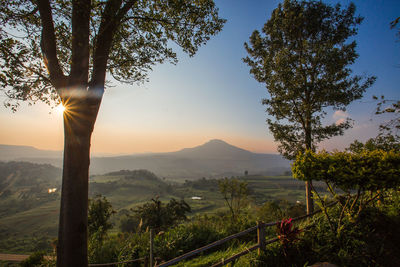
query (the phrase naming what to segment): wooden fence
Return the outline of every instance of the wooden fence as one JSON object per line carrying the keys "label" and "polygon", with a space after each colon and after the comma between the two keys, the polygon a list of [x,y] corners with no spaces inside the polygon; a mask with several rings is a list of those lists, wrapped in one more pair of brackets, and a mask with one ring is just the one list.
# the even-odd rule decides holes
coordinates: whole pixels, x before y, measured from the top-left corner
{"label": "wooden fence", "polygon": [[[222,266],[239,258],[240,257],[245,255],[254,250],[258,249],[258,253],[259,253],[266,248],[266,245],[273,243],[279,240],[278,238],[274,238],[269,240],[265,240],[265,227],[275,226],[282,221],[277,221],[268,223],[258,222],[256,226],[247,229],[241,232],[224,238],[197,249],[184,254],[168,261],[154,266],[157,267],[166,267],[177,263],[188,258],[215,247],[225,243],[231,240],[242,236],[257,230],[257,243],[251,247],[226,259],[223,259],[219,262],[211,266],[213,267]],[[321,209],[310,214],[294,218],[292,221],[298,221],[307,218],[311,217],[323,211],[322,209]],[[325,208],[331,207],[337,203],[336,201],[325,206]],[[150,254],[152,255],[152,251]]]}
{"label": "wooden fence", "polygon": [[[142,258],[120,262],[105,263],[99,264],[89,264],[90,267],[101,266],[114,266],[119,264],[135,262],[141,261],[144,262],[148,259],[149,265],[151,267],[165,267],[170,266],[205,251],[215,247],[223,244],[233,239],[238,238],[245,235],[257,230],[257,243],[249,248],[247,248],[243,251],[232,256],[227,259],[223,259],[219,262],[211,266],[216,267],[223,266],[257,249],[259,253],[266,248],[266,245],[276,242],[280,239],[274,238],[266,241],[265,231],[266,227],[276,226],[280,221],[265,223],[259,221],[256,226],[247,229],[243,231],[224,238],[220,240],[214,242],[202,247],[189,252],[163,263],[157,264],[154,263],[153,245],[154,234],[154,230],[150,230],[150,253],[148,258]],[[310,214],[294,218],[292,221],[298,221],[307,218],[311,217],[323,211],[322,209],[321,209]],[[325,208],[331,207],[337,203],[336,201],[325,206]],[[22,259],[10,259],[15,261],[19,261]],[[20,255],[26,257],[29,255]]]}

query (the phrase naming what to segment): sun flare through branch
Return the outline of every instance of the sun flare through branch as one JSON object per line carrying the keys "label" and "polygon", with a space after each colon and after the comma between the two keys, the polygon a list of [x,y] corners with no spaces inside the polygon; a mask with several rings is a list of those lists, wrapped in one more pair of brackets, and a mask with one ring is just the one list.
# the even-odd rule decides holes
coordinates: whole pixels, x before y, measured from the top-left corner
{"label": "sun flare through branch", "polygon": [[64,112],[66,109],[64,105],[61,104],[56,107],[57,112],[61,114],[64,113]]}

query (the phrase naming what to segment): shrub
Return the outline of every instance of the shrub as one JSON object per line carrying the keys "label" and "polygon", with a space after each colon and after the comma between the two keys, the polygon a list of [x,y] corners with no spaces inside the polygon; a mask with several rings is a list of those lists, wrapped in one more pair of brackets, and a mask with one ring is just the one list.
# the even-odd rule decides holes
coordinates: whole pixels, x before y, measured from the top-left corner
{"label": "shrub", "polygon": [[20,263],[20,266],[25,267],[41,266],[45,261],[44,257],[46,254],[46,252],[44,251],[36,251],[26,259]]}

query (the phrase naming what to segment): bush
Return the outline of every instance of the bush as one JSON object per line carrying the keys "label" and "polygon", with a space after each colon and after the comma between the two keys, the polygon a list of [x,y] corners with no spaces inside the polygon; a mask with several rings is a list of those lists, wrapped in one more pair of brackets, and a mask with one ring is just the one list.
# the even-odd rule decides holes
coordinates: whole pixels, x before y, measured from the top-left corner
{"label": "bush", "polygon": [[26,259],[20,263],[20,266],[23,267],[28,267],[41,266],[45,261],[44,257],[46,254],[46,252],[44,251],[36,251]]}
{"label": "bush", "polygon": [[198,248],[223,238],[223,237],[215,228],[208,224],[204,225],[200,223],[188,223],[190,224],[180,225],[161,235],[158,235],[155,240],[155,255],[165,260],[171,259],[182,254]]}

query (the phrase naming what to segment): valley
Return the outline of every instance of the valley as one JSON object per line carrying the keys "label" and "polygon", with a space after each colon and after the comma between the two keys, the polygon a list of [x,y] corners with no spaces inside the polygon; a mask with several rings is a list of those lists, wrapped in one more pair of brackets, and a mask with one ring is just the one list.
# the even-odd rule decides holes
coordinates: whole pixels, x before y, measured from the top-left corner
{"label": "valley", "polygon": [[[0,213],[2,218],[0,222],[0,250],[5,253],[25,253],[37,250],[44,246],[48,246],[49,240],[55,239],[57,235],[58,216],[60,199],[61,169],[47,164],[37,164],[25,162],[0,162]],[[150,171],[143,170],[122,170],[101,175],[91,175],[89,183],[89,194],[91,198],[100,195],[105,196],[110,202],[116,212],[112,217],[115,232],[119,231],[119,220],[132,209],[157,197],[162,201],[167,202],[172,198],[185,200],[192,207],[191,217],[201,214],[213,214],[227,210],[224,201],[218,189],[218,178],[203,178],[196,180],[187,180],[160,178]],[[249,205],[260,204],[270,200],[295,202],[304,200],[304,184],[288,176],[241,175],[236,178],[248,183],[249,193]]]}

